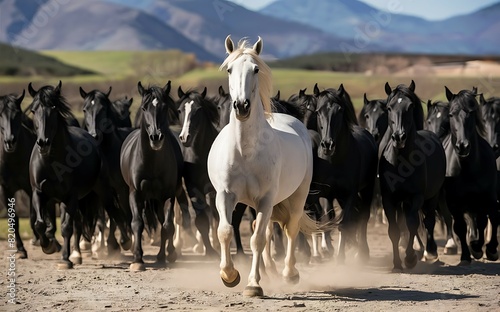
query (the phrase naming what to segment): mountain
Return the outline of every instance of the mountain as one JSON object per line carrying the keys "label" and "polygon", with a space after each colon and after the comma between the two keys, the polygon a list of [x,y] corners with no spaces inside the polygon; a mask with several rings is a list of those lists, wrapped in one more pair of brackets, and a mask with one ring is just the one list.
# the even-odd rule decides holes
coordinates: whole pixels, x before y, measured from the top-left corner
{"label": "mountain", "polygon": [[212,61],[219,60],[219,56],[208,52],[200,46],[186,38],[176,30],[154,17],[140,10],[127,6],[95,0],[78,1],[74,0],[68,0],[61,4],[56,1],[48,1],[44,0],[32,2],[26,5],[27,1],[3,0],[0,4],[0,40],[14,45],[33,50],[41,50],[45,49],[60,50],[143,50],[176,49],[196,54],[199,59]]}
{"label": "mountain", "polygon": [[[384,51],[392,52],[429,53],[446,54],[450,53],[463,54],[498,54],[500,50],[500,41],[493,39],[500,37],[499,18],[499,3],[474,13],[456,17],[443,21],[431,21],[411,16],[382,11],[356,0],[318,0],[314,1],[288,0],[278,0],[263,8],[258,12],[271,16],[297,22],[317,28],[334,35],[350,39],[354,39],[357,43],[354,47],[360,52],[368,50],[374,45],[380,46]],[[484,38],[492,41],[485,42],[478,38]]]}
{"label": "mountain", "polygon": [[[127,4],[153,15],[206,49],[218,55],[224,56],[225,52],[224,45],[224,38],[230,33],[235,41],[247,36],[253,43],[260,35],[264,40],[264,53],[267,58],[281,58],[295,55],[306,54],[322,51],[340,51],[340,42],[352,44],[352,40],[338,37],[320,30],[316,28],[295,22],[261,14],[244,8],[232,2],[221,0],[210,1],[204,0],[149,0],[147,4],[138,1],[134,2],[126,0]],[[117,3],[125,3],[121,0],[106,0]]]}

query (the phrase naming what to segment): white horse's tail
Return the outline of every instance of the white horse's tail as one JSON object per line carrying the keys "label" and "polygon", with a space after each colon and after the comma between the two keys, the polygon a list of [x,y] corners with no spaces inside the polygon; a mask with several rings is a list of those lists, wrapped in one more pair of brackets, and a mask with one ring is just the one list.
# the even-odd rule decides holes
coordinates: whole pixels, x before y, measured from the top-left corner
{"label": "white horse's tail", "polygon": [[[303,233],[309,235],[333,230],[338,227],[341,220],[341,216],[338,216],[334,219],[327,222],[318,222],[313,219],[308,215],[305,209],[302,214],[301,218],[299,222],[299,230]],[[280,203],[274,206],[272,215],[274,220],[280,224],[282,229],[284,224],[288,220],[290,216],[290,212],[288,207],[282,203]]]}

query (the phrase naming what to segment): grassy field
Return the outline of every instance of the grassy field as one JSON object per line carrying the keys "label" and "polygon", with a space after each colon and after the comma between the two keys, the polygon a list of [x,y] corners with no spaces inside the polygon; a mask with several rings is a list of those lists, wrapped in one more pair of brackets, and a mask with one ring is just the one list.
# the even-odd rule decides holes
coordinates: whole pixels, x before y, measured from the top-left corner
{"label": "grassy field", "polygon": [[[221,84],[227,90],[227,77],[225,71],[218,71],[218,64],[196,64],[195,56],[176,51],[43,51],[43,55],[51,57],[63,63],[89,70],[96,73],[91,75],[80,75],[69,77],[57,77],[40,76],[22,77],[0,76],[0,93],[14,92],[19,93],[32,80],[37,88],[45,84],[56,84],[60,78],[63,82],[63,93],[72,105],[77,116],[81,117],[82,100],[77,89],[81,86],[86,90],[103,89],[113,86],[112,99],[127,96],[135,98],[133,110],[139,106],[137,87],[137,82],[140,81],[144,84],[155,84],[164,85],[168,80],[172,81],[172,96],[177,99],[177,86],[181,85],[183,89],[207,87],[209,94],[216,94],[218,88]],[[416,83],[416,92],[423,101],[445,99],[444,90],[445,85],[455,92],[475,86],[488,97],[500,93],[500,77],[464,77],[460,76],[450,77],[422,76],[407,77],[403,76],[379,75],[368,76],[362,73],[278,68],[272,68],[274,88],[274,92],[281,91],[281,95],[284,100],[305,87],[310,94],[316,82],[321,90],[330,87],[336,88],[342,83],[350,95],[357,109],[361,107],[364,92],[371,99],[385,97],[384,84],[388,81],[393,87],[400,83],[409,84],[413,78]],[[26,102],[32,100],[27,95]]]}

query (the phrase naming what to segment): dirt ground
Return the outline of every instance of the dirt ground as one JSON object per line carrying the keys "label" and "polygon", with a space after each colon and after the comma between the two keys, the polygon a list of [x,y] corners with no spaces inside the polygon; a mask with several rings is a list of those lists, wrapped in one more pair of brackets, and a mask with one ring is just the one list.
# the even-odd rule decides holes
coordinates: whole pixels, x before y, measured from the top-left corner
{"label": "dirt ground", "polygon": [[[8,304],[7,299],[8,280],[5,273],[9,265],[6,241],[0,241],[0,247],[2,251],[0,286],[3,294],[0,300],[0,311],[99,311],[279,311],[467,311],[500,311],[500,262],[474,261],[470,266],[458,267],[459,256],[443,256],[444,239],[438,235],[439,261],[434,263],[419,262],[413,270],[391,274],[392,264],[391,248],[386,225],[370,225],[369,236],[371,259],[367,265],[362,266],[356,261],[352,251],[348,252],[345,266],[337,264],[334,258],[319,264],[298,263],[301,279],[298,285],[287,285],[279,278],[264,277],[261,283],[266,297],[260,298],[247,298],[242,295],[249,271],[249,261],[239,261],[237,265],[242,277],[241,283],[234,288],[226,288],[220,280],[218,260],[209,260],[186,249],[176,263],[158,267],[155,262],[158,247],[147,245],[145,249],[145,261],[148,269],[143,272],[130,272],[129,267],[132,257],[131,252],[123,252],[118,259],[92,260],[89,254],[84,254],[83,264],[75,266],[73,270],[58,271],[55,266],[61,254],[44,255],[40,248],[27,244],[29,259],[17,259],[15,263],[17,304]],[[248,247],[248,235],[244,239]],[[282,267],[282,262],[278,262],[278,269]]]}

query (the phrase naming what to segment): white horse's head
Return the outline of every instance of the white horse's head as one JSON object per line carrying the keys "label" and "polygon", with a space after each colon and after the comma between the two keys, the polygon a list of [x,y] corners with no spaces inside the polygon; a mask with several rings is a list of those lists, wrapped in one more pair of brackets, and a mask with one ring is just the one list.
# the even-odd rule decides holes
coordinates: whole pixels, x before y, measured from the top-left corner
{"label": "white horse's head", "polygon": [[229,90],[232,100],[233,112],[238,120],[243,121],[248,119],[254,105],[261,105],[265,114],[269,114],[271,110],[270,96],[272,87],[271,82],[271,73],[270,69],[259,56],[262,51],[263,43],[261,37],[251,48],[246,40],[241,40],[236,49],[229,35],[225,41],[226,50],[229,55],[219,69],[227,67],[229,82]]}

